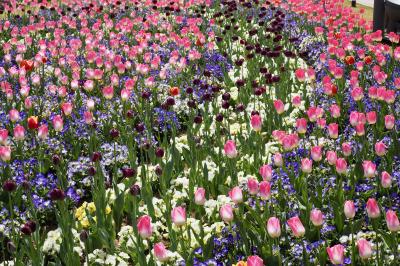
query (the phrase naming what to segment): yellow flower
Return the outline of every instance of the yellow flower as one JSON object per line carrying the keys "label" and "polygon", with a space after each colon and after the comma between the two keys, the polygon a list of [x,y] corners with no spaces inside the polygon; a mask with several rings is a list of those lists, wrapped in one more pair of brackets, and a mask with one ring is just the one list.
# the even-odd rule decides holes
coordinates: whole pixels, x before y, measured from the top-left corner
{"label": "yellow flower", "polygon": [[107,205],[105,212],[107,213],[105,214],[110,214],[111,212],[111,208],[108,206]]}
{"label": "yellow flower", "polygon": [[239,261],[236,265],[234,264],[231,266],[247,266],[247,263],[243,261]]}
{"label": "yellow flower", "polygon": [[92,214],[93,213],[96,211],[96,207],[94,203],[95,202],[89,202],[91,203],[87,204],[88,211]]}
{"label": "yellow flower", "polygon": [[87,217],[83,217],[85,218],[80,221],[80,222],[83,228],[88,228],[90,225],[89,219]]}

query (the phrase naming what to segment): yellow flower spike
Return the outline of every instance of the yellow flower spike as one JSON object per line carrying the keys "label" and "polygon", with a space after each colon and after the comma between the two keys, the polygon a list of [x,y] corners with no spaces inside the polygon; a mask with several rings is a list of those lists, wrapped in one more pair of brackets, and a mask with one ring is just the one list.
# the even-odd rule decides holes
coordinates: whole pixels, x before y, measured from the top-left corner
{"label": "yellow flower spike", "polygon": [[105,212],[107,213],[105,214],[110,214],[111,212],[111,208],[108,206],[107,205]]}

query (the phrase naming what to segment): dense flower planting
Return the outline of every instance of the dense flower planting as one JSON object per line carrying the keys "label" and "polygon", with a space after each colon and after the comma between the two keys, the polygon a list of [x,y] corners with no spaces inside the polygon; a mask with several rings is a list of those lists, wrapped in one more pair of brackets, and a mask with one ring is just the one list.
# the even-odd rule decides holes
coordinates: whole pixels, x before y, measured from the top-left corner
{"label": "dense flower planting", "polygon": [[371,23],[339,1],[287,0],[260,1],[256,0],[120,1],[108,0],[25,1],[3,1],[0,10],[0,210],[1,265],[233,265],[237,266],[292,265],[399,265],[400,149],[400,59],[399,34],[388,33],[392,45],[382,43],[383,32],[372,32]]}

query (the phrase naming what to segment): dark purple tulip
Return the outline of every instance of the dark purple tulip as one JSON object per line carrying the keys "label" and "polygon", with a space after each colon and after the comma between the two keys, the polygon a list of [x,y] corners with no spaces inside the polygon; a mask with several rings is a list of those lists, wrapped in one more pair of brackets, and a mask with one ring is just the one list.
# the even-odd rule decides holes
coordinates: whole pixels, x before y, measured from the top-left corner
{"label": "dark purple tulip", "polygon": [[16,183],[12,180],[6,180],[3,184],[3,190],[7,192],[13,192],[16,188],[17,187]]}
{"label": "dark purple tulip", "polygon": [[54,188],[54,189],[50,191],[49,195],[51,200],[55,201],[60,200],[64,200],[65,196],[65,195],[64,191],[58,188]]}
{"label": "dark purple tulip", "polygon": [[134,177],[132,176],[136,175],[136,170],[132,168],[123,168],[122,171],[123,177],[125,178]]}
{"label": "dark purple tulip", "polygon": [[140,195],[141,190],[139,185],[135,184],[136,185],[132,185],[129,190],[129,191],[132,196],[136,196]]}
{"label": "dark purple tulip", "polygon": [[94,152],[92,155],[92,159],[91,157],[92,162],[96,162],[101,160],[102,158],[102,156],[100,152]]}

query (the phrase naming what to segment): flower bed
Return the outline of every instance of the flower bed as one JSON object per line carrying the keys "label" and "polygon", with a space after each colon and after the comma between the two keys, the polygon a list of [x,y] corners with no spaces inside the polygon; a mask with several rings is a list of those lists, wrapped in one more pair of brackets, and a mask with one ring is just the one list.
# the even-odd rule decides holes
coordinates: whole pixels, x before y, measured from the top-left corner
{"label": "flower bed", "polygon": [[382,32],[371,32],[371,24],[340,1],[333,3],[307,0],[267,1],[135,1],[80,1],[70,0],[43,4],[32,1],[27,5],[19,1],[3,4],[0,37],[0,137],[1,215],[2,265],[239,265],[398,265],[400,223],[398,219],[400,170],[399,115],[400,61],[399,35],[389,33],[393,46],[382,44]]}

